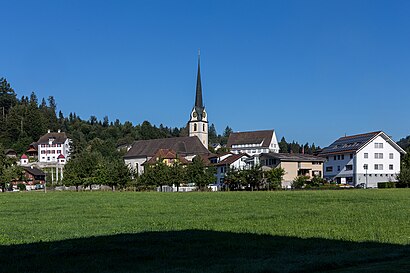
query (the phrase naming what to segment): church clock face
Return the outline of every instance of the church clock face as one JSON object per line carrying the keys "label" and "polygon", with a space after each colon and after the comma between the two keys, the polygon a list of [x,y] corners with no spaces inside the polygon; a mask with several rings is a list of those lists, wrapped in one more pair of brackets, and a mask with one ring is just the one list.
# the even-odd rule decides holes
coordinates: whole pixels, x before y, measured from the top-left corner
{"label": "church clock face", "polygon": [[194,119],[195,118],[197,118],[197,113],[195,111],[193,114]]}
{"label": "church clock face", "polygon": [[202,114],[205,119],[206,117],[206,113],[205,110]]}

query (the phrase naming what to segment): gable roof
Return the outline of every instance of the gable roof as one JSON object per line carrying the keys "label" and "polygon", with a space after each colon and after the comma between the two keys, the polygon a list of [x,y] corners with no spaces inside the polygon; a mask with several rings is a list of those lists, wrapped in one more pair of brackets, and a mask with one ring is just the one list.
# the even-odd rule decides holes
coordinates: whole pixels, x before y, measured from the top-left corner
{"label": "gable roof", "polygon": [[262,146],[267,147],[269,146],[273,136],[274,132],[274,130],[261,130],[261,131],[239,132],[234,132],[230,134],[228,139],[227,146],[228,148],[232,148],[232,145],[249,144],[258,144],[262,143]]}
{"label": "gable roof", "polygon": [[299,154],[281,153],[264,153],[259,157],[264,157],[264,156],[277,159],[281,161],[294,162],[324,162],[325,160],[324,158],[307,154]]}
{"label": "gable roof", "polygon": [[40,137],[40,138],[37,143],[37,145],[40,144],[48,144],[50,138],[52,138],[54,139],[53,143],[64,143],[67,139],[66,133],[64,132],[50,132]]}
{"label": "gable roof", "polygon": [[242,153],[238,153],[240,154],[233,154],[230,156],[226,158],[218,163],[215,164],[215,166],[220,166],[229,165],[235,162],[244,156],[249,157],[249,155]]}
{"label": "gable roof", "polygon": [[338,154],[342,153],[351,152],[356,153],[364,147],[370,142],[378,136],[382,137],[395,148],[401,153],[405,153],[405,151],[392,140],[388,135],[381,131],[372,132],[342,137],[338,139],[330,145],[322,150],[319,156],[324,156],[334,154]]}
{"label": "gable roof", "polygon": [[149,157],[153,157],[159,149],[170,149],[174,151],[179,155],[183,156],[194,155],[198,155],[209,154],[209,152],[203,145],[197,136],[187,137],[165,138],[161,139],[141,140],[135,141],[132,146],[124,157],[125,158],[134,158]]}
{"label": "gable roof", "polygon": [[24,170],[29,173],[35,176],[45,176],[45,173],[41,170],[37,168],[33,167],[23,167]]}

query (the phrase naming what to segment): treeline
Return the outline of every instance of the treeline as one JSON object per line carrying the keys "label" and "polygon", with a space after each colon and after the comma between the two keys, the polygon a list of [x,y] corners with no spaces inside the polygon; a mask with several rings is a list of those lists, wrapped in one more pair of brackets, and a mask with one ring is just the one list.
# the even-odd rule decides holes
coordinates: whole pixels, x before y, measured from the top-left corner
{"label": "treeline", "polygon": [[316,155],[321,149],[318,145],[317,147],[313,142],[310,146],[309,143],[304,144],[300,144],[297,142],[293,141],[290,143],[288,143],[285,138],[286,137],[282,137],[281,141],[279,143],[280,153],[300,153]]}
{"label": "treeline", "polygon": [[[74,152],[73,156],[96,143],[106,146],[106,149],[113,151],[119,146],[133,143],[134,140],[187,136],[188,132],[186,127],[176,128],[169,127],[162,125],[156,126],[145,120],[142,124],[134,125],[128,121],[122,123],[117,119],[114,121],[110,121],[107,116],[100,120],[93,116],[86,120],[81,119],[76,113],[71,113],[65,117],[62,112],[57,110],[57,104],[53,96],[39,100],[33,91],[29,97],[23,96],[19,100],[15,91],[4,78],[0,78],[0,141],[5,149],[10,148],[16,150],[18,154],[24,153],[30,143],[37,141],[41,135],[45,134],[47,130],[56,131],[60,129],[68,135],[73,141]],[[226,143],[227,135],[217,135],[214,125],[212,123],[211,127],[210,138],[212,141]],[[227,131],[232,130],[228,127]]]}

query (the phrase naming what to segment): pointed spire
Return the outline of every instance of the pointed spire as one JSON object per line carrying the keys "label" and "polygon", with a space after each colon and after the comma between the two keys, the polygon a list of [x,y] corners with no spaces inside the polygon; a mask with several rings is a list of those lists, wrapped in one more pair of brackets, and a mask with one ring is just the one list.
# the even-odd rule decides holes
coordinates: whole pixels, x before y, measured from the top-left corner
{"label": "pointed spire", "polygon": [[202,91],[201,81],[200,68],[200,51],[198,48],[198,68],[197,77],[196,92],[195,107],[198,107],[203,108]]}

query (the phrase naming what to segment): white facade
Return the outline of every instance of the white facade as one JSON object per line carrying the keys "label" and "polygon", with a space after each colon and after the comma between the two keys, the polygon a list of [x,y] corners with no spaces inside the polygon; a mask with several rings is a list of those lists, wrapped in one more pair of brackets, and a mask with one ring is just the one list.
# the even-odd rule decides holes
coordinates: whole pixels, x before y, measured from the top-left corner
{"label": "white facade", "polygon": [[59,163],[58,157],[61,153],[65,158],[64,162],[69,159],[71,146],[70,148],[70,139],[68,138],[65,139],[64,142],[59,142],[55,141],[55,139],[50,137],[47,142],[44,142],[38,143],[38,161],[41,163]]}
{"label": "white facade", "polygon": [[356,185],[363,183],[368,187],[377,187],[377,182],[384,182],[397,181],[396,176],[400,171],[400,159],[401,153],[405,153],[400,147],[389,138],[386,134],[382,132],[366,144],[356,151],[327,155],[324,165],[324,178],[331,179],[337,181],[338,183]]}
{"label": "white facade", "polygon": [[224,184],[224,181],[225,175],[230,169],[241,170],[245,169],[247,166],[247,159],[250,157],[246,155],[243,155],[232,162],[230,162],[227,164],[223,164],[224,159],[229,160],[230,155],[231,156],[235,156],[236,158],[236,155],[229,154],[222,156],[224,157],[219,159],[221,163],[220,165],[216,164],[216,185],[219,190]]}
{"label": "white facade", "polygon": [[233,144],[231,148],[231,152],[236,154],[243,153],[253,156],[257,155],[258,156],[263,153],[270,153],[268,152],[278,153],[279,151],[279,147],[275,132],[273,132],[271,140],[269,145],[268,146],[264,146],[262,140],[260,143],[238,144]]}

